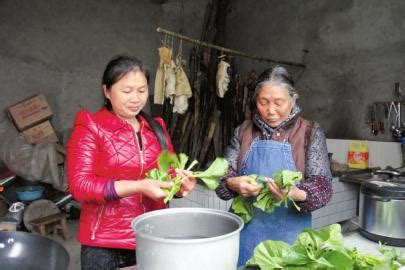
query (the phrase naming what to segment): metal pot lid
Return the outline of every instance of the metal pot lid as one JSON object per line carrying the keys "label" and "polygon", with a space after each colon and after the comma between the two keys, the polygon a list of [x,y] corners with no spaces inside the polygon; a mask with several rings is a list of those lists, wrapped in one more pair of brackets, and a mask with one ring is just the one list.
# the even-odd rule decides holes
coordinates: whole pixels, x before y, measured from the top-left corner
{"label": "metal pot lid", "polygon": [[405,184],[404,182],[400,182],[381,180],[370,180],[362,183],[361,188],[361,192],[367,194],[373,195],[390,198],[391,199],[405,199]]}

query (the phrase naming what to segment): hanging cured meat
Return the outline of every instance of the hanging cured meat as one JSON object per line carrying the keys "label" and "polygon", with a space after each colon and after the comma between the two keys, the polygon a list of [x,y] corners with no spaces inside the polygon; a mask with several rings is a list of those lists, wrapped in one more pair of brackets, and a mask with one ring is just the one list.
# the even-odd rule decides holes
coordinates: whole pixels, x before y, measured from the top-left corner
{"label": "hanging cured meat", "polygon": [[172,104],[176,93],[176,67],[175,63],[171,60],[170,64],[164,64],[164,89],[165,97],[170,99],[170,103]]}
{"label": "hanging cured meat", "polygon": [[157,69],[155,78],[154,99],[154,103],[162,105],[164,103],[165,91],[165,84],[166,78],[165,71],[166,67],[171,65],[172,59],[171,61],[172,55],[172,50],[166,47],[160,47],[158,50],[160,59],[158,68]]}
{"label": "hanging cured meat", "polygon": [[223,98],[225,94],[228,89],[229,81],[230,83],[229,72],[230,64],[226,62],[223,60],[221,60],[218,65],[217,67],[216,80],[216,90],[218,97]]}
{"label": "hanging cured meat", "polygon": [[176,59],[176,81],[174,103],[173,112],[176,113],[183,114],[187,111],[188,107],[188,98],[192,97],[192,92],[190,84],[186,74],[183,69],[183,61],[182,59],[179,55]]}

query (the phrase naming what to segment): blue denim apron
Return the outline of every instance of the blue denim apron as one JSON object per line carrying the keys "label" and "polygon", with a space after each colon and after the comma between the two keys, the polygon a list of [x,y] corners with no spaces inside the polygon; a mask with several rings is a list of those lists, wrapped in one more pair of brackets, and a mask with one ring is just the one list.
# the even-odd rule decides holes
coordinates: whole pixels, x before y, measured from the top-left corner
{"label": "blue denim apron", "polygon": [[[253,206],[254,212],[253,219],[242,229],[240,236],[240,251],[239,255],[238,266],[245,265],[246,261],[252,257],[254,249],[259,243],[265,240],[274,240],[283,241],[292,244],[303,228],[311,227],[311,213],[299,213],[292,204],[286,209],[283,204],[275,209],[273,213],[266,213]],[[286,169],[296,171],[295,163],[292,156],[291,145],[287,142],[278,142],[270,140],[255,140],[246,154],[244,162],[247,165],[242,173],[243,175],[256,174],[264,176],[271,177],[273,173]]]}

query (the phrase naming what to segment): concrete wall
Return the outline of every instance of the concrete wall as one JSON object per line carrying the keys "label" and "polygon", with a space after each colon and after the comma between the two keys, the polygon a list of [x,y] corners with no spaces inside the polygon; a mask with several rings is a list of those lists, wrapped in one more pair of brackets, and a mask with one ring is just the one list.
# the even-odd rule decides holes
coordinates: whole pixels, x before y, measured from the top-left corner
{"label": "concrete wall", "polygon": [[[96,112],[102,103],[100,87],[102,73],[109,59],[118,54],[124,53],[134,55],[143,60],[145,65],[151,72],[152,78],[149,91],[153,91],[154,76],[158,61],[157,49],[160,45],[163,36],[155,31],[160,26],[176,32],[183,30],[185,35],[199,38],[203,22],[205,6],[209,1],[186,1],[176,0],[167,1],[147,0],[134,1],[126,0],[88,0],[84,1],[42,0],[35,1],[25,0],[0,1],[0,79],[1,91],[0,108],[2,109],[36,93],[41,92],[45,94],[55,114],[52,121],[58,131],[62,131],[71,127],[76,112],[83,108]],[[184,46],[185,57],[190,46]],[[0,120],[5,118],[5,114],[1,113]],[[178,43],[174,42],[176,49]]]}
{"label": "concrete wall", "polygon": [[[259,0],[253,4],[249,1],[235,0],[230,2],[225,43],[229,47],[249,53],[282,60],[302,62],[304,48],[309,51],[305,58],[307,68],[303,74],[298,68],[288,68],[298,80],[297,87],[301,95],[299,102],[306,116],[320,122],[329,138],[362,139],[389,141],[393,138],[389,132],[374,137],[366,123],[367,107],[374,101],[386,101],[394,99],[394,83],[398,81],[405,85],[405,64],[403,57],[405,50],[405,24],[402,17],[405,12],[405,1],[395,0],[293,1]],[[151,0],[130,1],[92,0],[81,1],[41,0],[34,1],[24,0],[15,1],[5,0],[0,2],[0,79],[1,91],[0,108],[4,108],[24,98],[42,91],[47,97],[55,113],[53,123],[59,131],[71,127],[74,116],[79,109],[84,108],[94,111],[100,107],[101,101],[100,86],[101,74],[108,60],[116,54],[125,53],[135,55],[142,59],[152,74],[151,91],[153,87],[154,74],[158,60],[157,49],[163,36],[155,31],[158,25],[174,31],[184,30],[184,34],[196,38],[200,37],[206,3],[211,1]],[[235,61],[242,76],[252,68],[261,71],[270,64],[236,57]],[[191,44],[184,44],[185,57]],[[6,115],[0,114],[0,121]]]}
{"label": "concrete wall", "polygon": [[[301,96],[298,102],[307,117],[319,121],[329,138],[363,139],[389,141],[393,139],[390,132],[373,136],[366,122],[367,108],[373,101],[388,101],[394,99],[394,82],[402,82],[402,89],[405,89],[405,22],[403,18],[405,11],[405,2],[396,0],[362,0],[322,1],[318,0],[302,1],[289,0],[281,1],[274,0],[262,1],[255,1],[254,6],[250,1],[236,0],[231,2],[227,23],[227,46],[249,53],[275,59],[302,62],[303,48],[309,51],[305,58],[307,68],[298,81],[297,86]],[[253,68],[259,72],[270,64],[243,59],[235,59],[240,68],[245,71]],[[296,68],[288,68],[297,79],[301,71]]]}

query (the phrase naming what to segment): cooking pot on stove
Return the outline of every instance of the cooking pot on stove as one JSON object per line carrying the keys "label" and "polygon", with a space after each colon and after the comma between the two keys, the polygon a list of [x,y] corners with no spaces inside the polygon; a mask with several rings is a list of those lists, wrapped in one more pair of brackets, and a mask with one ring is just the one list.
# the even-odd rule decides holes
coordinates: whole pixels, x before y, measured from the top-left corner
{"label": "cooking pot on stove", "polygon": [[139,270],[160,270],[164,269],[187,270],[206,270],[210,269],[227,270],[233,270],[237,269],[237,263],[239,252],[239,235],[240,231],[243,227],[243,222],[241,218],[231,213],[219,210],[204,208],[170,208],[146,213],[135,218],[132,223],[132,227],[136,234],[136,252],[137,266]]}
{"label": "cooking pot on stove", "polygon": [[376,175],[371,179],[362,183],[360,190],[359,207],[359,224],[361,233],[368,238],[376,242],[380,241],[385,244],[397,246],[405,246],[405,177],[397,172],[392,173],[385,171],[381,171],[385,174],[389,174],[390,178],[379,177]]}

